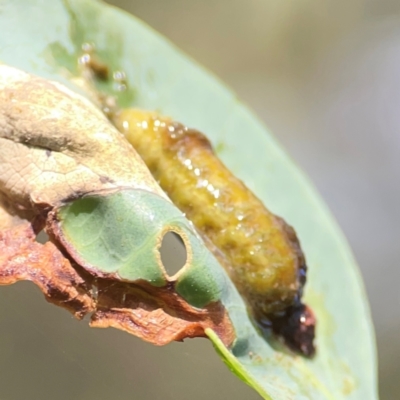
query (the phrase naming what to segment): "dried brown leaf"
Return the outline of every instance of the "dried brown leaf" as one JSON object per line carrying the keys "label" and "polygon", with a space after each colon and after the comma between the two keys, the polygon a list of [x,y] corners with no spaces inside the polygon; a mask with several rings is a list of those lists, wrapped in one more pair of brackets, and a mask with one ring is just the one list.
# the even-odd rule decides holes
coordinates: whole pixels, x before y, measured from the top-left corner
{"label": "dried brown leaf", "polygon": [[110,285],[106,280],[100,280],[98,284],[98,301],[97,308],[92,317],[91,326],[104,328],[110,326],[124,330],[156,345],[163,345],[173,341],[180,341],[186,338],[201,337],[206,337],[205,330],[210,327],[218,334],[226,346],[231,345],[235,337],[234,331],[228,315],[221,303],[213,303],[203,309],[197,309],[192,307],[175,292],[173,285],[162,288],[156,288],[143,281],[138,285],[133,285],[122,282]]}
{"label": "dried brown leaf", "polygon": [[[91,323],[92,327],[113,327],[124,330],[157,345],[161,345],[188,337],[205,336],[205,330],[210,327],[218,333],[227,346],[234,341],[234,332],[226,311],[220,303],[214,303],[203,309],[195,309],[177,295],[172,285],[164,288],[156,288],[142,282],[131,283],[101,278],[93,273],[89,273],[66,256],[51,242],[41,244],[35,241],[36,233],[43,229],[46,217],[52,209],[67,200],[79,197],[85,193],[124,188],[146,189],[168,199],[133,148],[98,109],[87,100],[56,82],[51,82],[25,73],[17,69],[0,64],[0,227],[6,230],[0,231],[0,285],[9,285],[21,280],[29,280],[35,283],[44,294],[47,300],[70,311],[79,319],[88,313],[93,313]],[[57,244],[57,239],[50,235],[53,242]],[[25,220],[33,221],[32,225]]]}
{"label": "dried brown leaf", "polygon": [[96,278],[74,268],[55,245],[50,242],[42,244],[35,241],[35,234],[31,225],[28,223],[0,232],[0,285],[10,285],[22,280],[30,280],[38,286],[49,302],[62,307],[73,313],[76,318],[81,319],[88,313],[93,313],[89,326],[101,328],[113,327],[127,332],[157,345],[164,345],[172,341],[180,341],[186,338],[205,337],[205,329],[211,328],[218,333],[225,344],[230,346],[235,336],[228,316],[221,303],[215,303],[202,310],[192,307],[176,294],[172,285],[165,288],[156,288],[144,282],[136,284]]}
{"label": "dried brown leaf", "polygon": [[26,221],[14,213],[10,213],[8,209],[2,204],[1,199],[0,202],[0,231],[4,229],[6,229],[22,224]]}
{"label": "dried brown leaf", "polygon": [[87,313],[94,309],[95,304],[90,294],[90,287],[71,265],[70,263],[52,243],[41,244],[35,241],[35,234],[30,224],[25,224],[0,232],[0,285],[9,285],[22,280],[30,280],[38,286],[45,296],[47,301],[67,309],[80,319]]}
{"label": "dried brown leaf", "polygon": [[112,126],[104,115],[89,101],[56,82],[48,81],[8,66],[0,64],[0,190],[7,199],[19,209],[37,213],[37,206],[53,206],[63,200],[88,192],[125,187],[139,188],[152,191],[166,198],[141,159],[121,134]]}

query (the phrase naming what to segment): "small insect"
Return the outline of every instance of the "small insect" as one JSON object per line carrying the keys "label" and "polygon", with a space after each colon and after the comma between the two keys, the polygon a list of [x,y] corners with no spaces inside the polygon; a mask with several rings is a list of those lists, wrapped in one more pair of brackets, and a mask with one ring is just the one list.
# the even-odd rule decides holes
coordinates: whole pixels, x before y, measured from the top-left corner
{"label": "small insect", "polygon": [[214,153],[210,142],[202,133],[188,128],[156,113],[131,109],[127,109],[115,114],[112,119],[116,126],[139,153],[158,182],[174,203],[196,227],[206,244],[225,268],[239,291],[245,299],[255,320],[260,326],[272,329],[278,336],[282,337],[289,347],[307,356],[314,355],[315,319],[311,309],[302,303],[301,299],[306,279],[307,268],[304,256],[294,230],[281,218],[268,211],[261,201],[237,178],[227,169]]}

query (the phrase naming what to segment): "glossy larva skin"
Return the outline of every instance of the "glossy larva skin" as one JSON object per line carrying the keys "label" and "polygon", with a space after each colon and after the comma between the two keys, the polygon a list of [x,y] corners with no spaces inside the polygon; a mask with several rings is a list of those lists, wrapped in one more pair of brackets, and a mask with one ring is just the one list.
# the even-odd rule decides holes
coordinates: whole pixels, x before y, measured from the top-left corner
{"label": "glossy larva skin", "polygon": [[280,218],[269,212],[257,197],[238,179],[229,171],[215,155],[207,138],[202,134],[154,113],[136,110],[124,110],[115,116],[114,121],[118,129],[123,132],[130,143],[134,146],[164,190],[179,209],[191,220],[220,261],[226,268],[231,278],[252,309],[253,313],[257,318],[282,312],[299,301],[305,281],[306,264],[299,243],[293,229]]}

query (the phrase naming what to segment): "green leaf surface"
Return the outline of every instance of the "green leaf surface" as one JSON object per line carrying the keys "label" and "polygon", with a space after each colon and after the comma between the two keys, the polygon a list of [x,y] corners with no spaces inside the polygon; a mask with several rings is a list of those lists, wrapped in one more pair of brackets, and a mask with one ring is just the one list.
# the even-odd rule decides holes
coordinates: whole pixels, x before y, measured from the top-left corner
{"label": "green leaf surface", "polygon": [[217,261],[203,244],[190,223],[176,207],[168,201],[149,191],[133,189],[124,189],[116,193],[104,195],[87,195],[60,208],[58,216],[63,234],[66,240],[66,247],[72,245],[71,253],[75,253],[76,260],[81,266],[89,262],[89,267],[100,273],[117,273],[122,280],[133,282],[139,280],[145,280],[153,286],[163,286],[167,284],[167,277],[159,255],[159,248],[165,231],[172,231],[180,233],[191,261],[177,273],[175,289],[192,306],[202,308],[212,302],[218,301],[226,288],[229,280]]}
{"label": "green leaf surface", "polygon": [[[262,339],[242,310],[243,304],[233,289],[225,295],[223,301],[230,313],[239,337],[233,349],[226,349],[213,332],[207,332],[221,357],[234,372],[267,399],[328,399],[371,400],[377,398],[376,377],[376,360],[373,331],[368,306],[358,270],[347,244],[336,224],[308,181],[285,154],[262,124],[214,77],[195,64],[164,39],[135,18],[116,9],[94,1],[1,0],[0,5],[0,61],[40,76],[59,81],[79,91],[70,80],[77,72],[76,62],[83,42],[94,42],[99,58],[106,60],[111,71],[120,70],[126,73],[129,89],[119,95],[121,105],[157,110],[205,133],[220,150],[220,156],[230,169],[245,182],[265,203],[269,209],[285,218],[298,232],[309,266],[309,276],[304,299],[314,310],[318,319],[317,332],[317,356],[311,360],[297,356],[282,348],[279,344]],[[114,93],[111,85],[102,84],[102,90]]]}

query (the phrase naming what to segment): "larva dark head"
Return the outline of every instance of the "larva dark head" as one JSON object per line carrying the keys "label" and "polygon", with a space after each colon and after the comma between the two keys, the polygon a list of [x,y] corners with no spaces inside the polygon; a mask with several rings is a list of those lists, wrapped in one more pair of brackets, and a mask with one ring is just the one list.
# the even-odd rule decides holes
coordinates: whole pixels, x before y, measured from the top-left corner
{"label": "larva dark head", "polygon": [[311,357],[314,356],[316,350],[314,344],[316,320],[311,308],[304,304],[299,303],[286,309],[285,312],[278,315],[274,315],[269,317],[271,327],[273,332],[282,338],[288,347],[297,352],[307,357]]}

